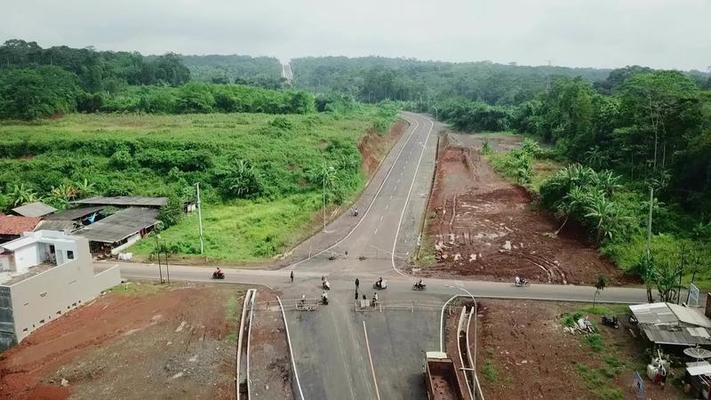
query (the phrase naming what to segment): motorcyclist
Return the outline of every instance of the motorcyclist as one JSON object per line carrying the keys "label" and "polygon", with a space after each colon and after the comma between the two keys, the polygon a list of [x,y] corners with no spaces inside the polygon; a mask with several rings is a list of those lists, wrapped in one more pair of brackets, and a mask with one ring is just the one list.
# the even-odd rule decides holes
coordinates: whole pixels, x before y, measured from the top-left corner
{"label": "motorcyclist", "polygon": [[321,298],[322,303],[324,304],[328,304],[328,295],[326,291],[322,291]]}
{"label": "motorcyclist", "polygon": [[378,281],[376,283],[377,287],[382,288],[383,277],[379,277]]}
{"label": "motorcyclist", "polygon": [[215,277],[219,278],[223,276],[224,276],[224,274],[220,268],[218,266],[213,274]]}
{"label": "motorcyclist", "polygon": [[418,287],[420,288],[424,287],[423,280],[421,279],[420,278],[417,284]]}
{"label": "motorcyclist", "polygon": [[330,284],[328,280],[327,279],[323,281],[322,284],[323,289],[328,290],[330,290]]}
{"label": "motorcyclist", "polygon": [[372,306],[375,307],[377,305],[378,301],[378,294],[376,293],[374,293],[372,301]]}
{"label": "motorcyclist", "polygon": [[358,207],[354,208],[353,214],[356,218],[357,217],[359,212],[358,213],[358,208],[356,208]]}
{"label": "motorcyclist", "polygon": [[520,286],[521,284],[521,280],[519,276],[515,276],[515,284],[516,286]]}

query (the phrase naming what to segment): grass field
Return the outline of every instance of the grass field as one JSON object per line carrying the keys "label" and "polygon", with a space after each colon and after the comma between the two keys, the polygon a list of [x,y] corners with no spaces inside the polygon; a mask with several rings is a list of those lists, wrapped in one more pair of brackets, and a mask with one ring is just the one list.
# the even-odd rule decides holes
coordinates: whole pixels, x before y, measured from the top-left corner
{"label": "grass field", "polygon": [[[358,144],[367,132],[383,134],[395,119],[395,109],[361,106],[346,113],[317,113],[302,115],[234,114],[155,115],[102,114],[94,115],[71,114],[59,119],[31,123],[15,122],[0,123],[0,186],[0,208],[10,209],[12,187],[22,184],[40,198],[60,208],[66,204],[52,197],[52,189],[64,185],[78,185],[86,179],[92,192],[81,194],[162,196],[177,195],[184,200],[194,198],[194,183],[201,182],[206,254],[212,261],[237,263],[262,261],[276,256],[307,236],[322,202],[322,174],[325,166],[332,167],[327,193],[330,209],[349,201],[361,190],[365,181]],[[190,215],[161,233],[161,239],[185,259],[198,258],[199,248],[197,215]],[[240,195],[226,191],[224,181],[239,163],[247,161],[253,168],[258,191]],[[140,257],[149,255],[155,245],[154,238],[148,238],[129,249]]]}

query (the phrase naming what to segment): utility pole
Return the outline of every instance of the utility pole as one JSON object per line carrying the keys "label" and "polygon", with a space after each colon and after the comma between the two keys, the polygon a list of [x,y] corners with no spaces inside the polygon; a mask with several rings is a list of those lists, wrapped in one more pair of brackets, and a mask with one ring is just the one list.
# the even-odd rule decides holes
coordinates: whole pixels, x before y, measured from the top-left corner
{"label": "utility pole", "polygon": [[202,221],[201,210],[201,205],[200,194],[199,183],[200,182],[196,183],[197,205],[199,224],[200,248],[200,254],[203,255],[204,253],[204,238]]}
{"label": "utility pole", "polygon": [[650,191],[649,208],[647,228],[647,242],[646,251],[648,259],[651,255],[651,247],[652,229],[653,207],[653,203],[654,199],[653,197],[654,193],[654,189],[653,185],[650,185]]}

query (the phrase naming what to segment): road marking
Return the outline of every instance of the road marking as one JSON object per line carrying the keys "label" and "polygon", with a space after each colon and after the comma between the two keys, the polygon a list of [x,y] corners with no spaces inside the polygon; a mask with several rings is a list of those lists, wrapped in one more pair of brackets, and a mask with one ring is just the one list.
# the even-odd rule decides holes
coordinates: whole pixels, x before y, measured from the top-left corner
{"label": "road marking", "polygon": [[291,358],[293,371],[295,378],[296,383],[301,400],[305,400],[303,392],[302,387],[301,387],[295,360],[294,357],[292,345],[289,332],[288,325],[284,309],[280,298],[277,295],[277,298],[281,311],[285,327],[285,331],[287,338],[288,345]]}
{"label": "road marking", "polygon": [[367,350],[373,379],[375,387],[376,395],[376,399],[380,400],[380,398],[378,386],[374,368],[373,364],[372,357],[369,345],[367,330],[365,321],[363,321],[363,327],[364,331]]}
{"label": "road marking", "polygon": [[379,187],[361,218],[355,226],[341,239],[325,249],[318,252],[304,259],[290,265],[286,268],[292,269],[297,265],[316,257],[332,249],[342,243],[350,237],[365,219],[375,202],[392,172],[393,171],[403,152],[419,127],[419,122],[414,118],[415,125],[407,140],[400,149],[388,172]]}
{"label": "road marking", "polygon": [[383,214],[382,216],[381,214],[379,221],[380,222],[382,222],[384,218]]}
{"label": "road marking", "polygon": [[[426,145],[421,147],[422,148],[414,174],[412,180],[405,203],[402,209],[396,232],[391,253],[391,264],[393,269],[399,274],[406,277],[406,274],[402,273],[395,265],[395,254],[397,242],[402,223],[406,209],[408,205],[417,176],[421,163],[424,152],[426,148]],[[434,121],[430,120],[431,125],[426,136],[425,145],[428,141],[434,126]]]}

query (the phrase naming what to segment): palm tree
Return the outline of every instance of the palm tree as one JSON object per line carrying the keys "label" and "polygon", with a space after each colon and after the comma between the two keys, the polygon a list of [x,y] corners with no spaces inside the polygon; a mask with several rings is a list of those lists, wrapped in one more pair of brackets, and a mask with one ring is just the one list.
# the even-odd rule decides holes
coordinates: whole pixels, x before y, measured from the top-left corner
{"label": "palm tree", "polygon": [[65,184],[63,183],[56,187],[52,188],[48,197],[50,201],[61,208],[66,207],[68,202],[76,198],[78,194],[78,190],[70,184]]}
{"label": "palm tree", "polygon": [[593,175],[592,180],[596,187],[604,192],[608,195],[612,195],[613,192],[621,187],[620,183],[620,177],[614,174],[610,171],[606,170]]}
{"label": "palm tree", "polygon": [[598,193],[590,196],[589,203],[585,208],[586,212],[585,217],[592,219],[596,232],[597,241],[599,242],[604,238],[612,238],[620,223],[620,219],[619,212],[614,203],[609,200],[602,193]]}
{"label": "palm tree", "polygon": [[85,197],[95,193],[95,186],[93,182],[89,182],[85,177],[83,180],[76,183],[75,185],[77,192],[77,196],[80,196]]}
{"label": "palm tree", "polygon": [[589,196],[590,195],[578,186],[572,188],[568,194],[556,205],[556,216],[559,218],[564,218],[564,220],[560,227],[556,230],[555,235],[557,236],[569,220],[569,217],[578,213],[578,212],[586,202]]}
{"label": "palm tree", "polygon": [[38,194],[28,187],[23,183],[18,184],[20,185],[14,184],[9,194],[12,201],[13,206],[20,206],[20,205],[36,201],[38,200]]}

